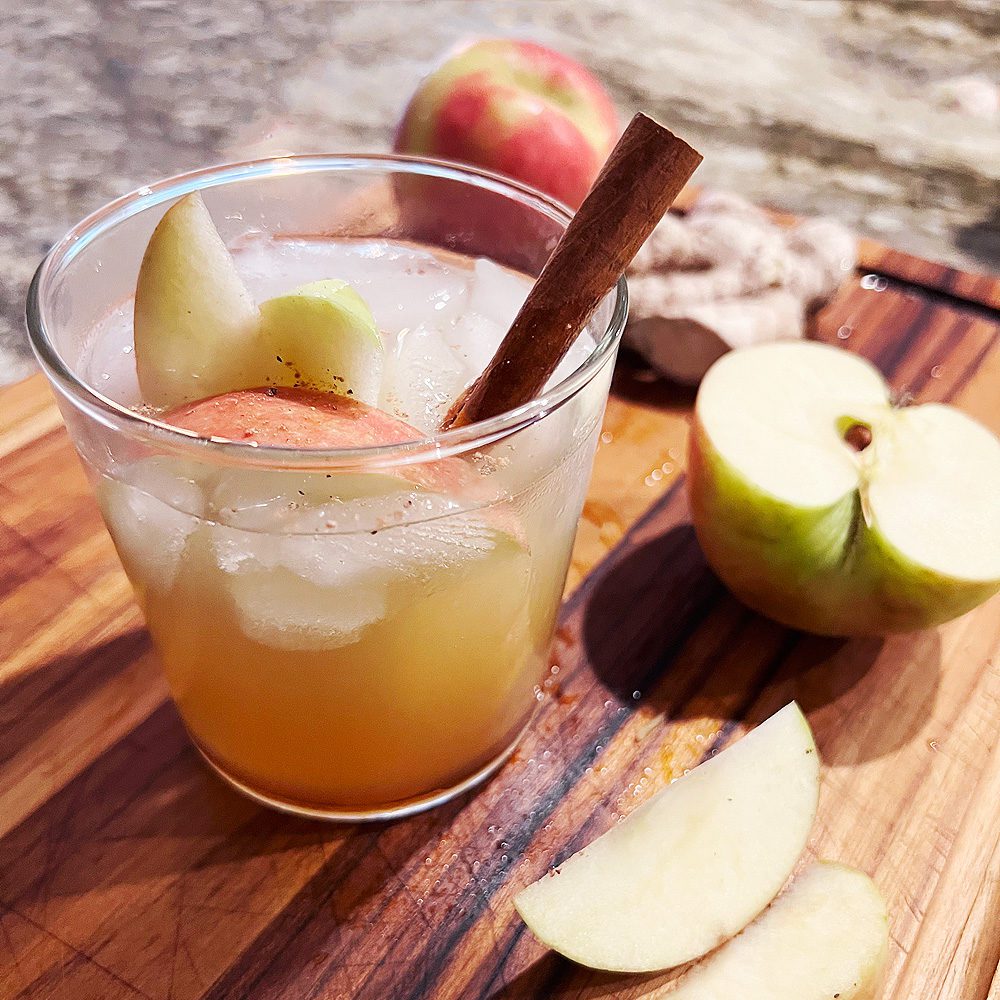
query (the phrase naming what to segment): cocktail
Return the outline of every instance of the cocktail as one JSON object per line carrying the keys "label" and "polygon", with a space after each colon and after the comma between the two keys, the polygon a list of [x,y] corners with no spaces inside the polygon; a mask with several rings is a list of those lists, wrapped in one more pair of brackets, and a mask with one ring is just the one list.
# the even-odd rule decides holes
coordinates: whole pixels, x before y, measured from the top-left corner
{"label": "cocktail", "polygon": [[330,818],[380,818],[425,808],[479,782],[506,758],[531,717],[547,655],[625,314],[623,285],[607,297],[537,399],[492,419],[441,432],[449,405],[486,366],[569,218],[558,205],[487,174],[401,158],[291,157],[212,169],[164,182],[119,200],[85,221],[55,247],[36,275],[29,302],[29,329],[160,654],[177,708],[201,753],[224,778],[248,794],[278,808]]}

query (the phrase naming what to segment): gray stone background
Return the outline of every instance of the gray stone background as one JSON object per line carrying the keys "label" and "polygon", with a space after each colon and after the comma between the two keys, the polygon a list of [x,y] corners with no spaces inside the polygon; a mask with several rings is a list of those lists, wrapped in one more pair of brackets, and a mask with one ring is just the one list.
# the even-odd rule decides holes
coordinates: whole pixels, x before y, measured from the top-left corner
{"label": "gray stone background", "polygon": [[706,156],[698,181],[736,190],[762,202],[801,213],[829,213],[869,235],[913,252],[975,270],[1000,271],[1000,2],[996,0],[543,0],[348,0],[27,0],[19,5],[6,0],[0,19],[0,296],[0,383],[32,371],[22,329],[22,304],[31,272],[50,244],[86,212],[152,179],[226,159],[280,152],[384,150],[402,106],[419,78],[441,52],[464,37],[487,33],[530,37],[576,55],[599,73],[626,115],[642,107],[692,140]]}

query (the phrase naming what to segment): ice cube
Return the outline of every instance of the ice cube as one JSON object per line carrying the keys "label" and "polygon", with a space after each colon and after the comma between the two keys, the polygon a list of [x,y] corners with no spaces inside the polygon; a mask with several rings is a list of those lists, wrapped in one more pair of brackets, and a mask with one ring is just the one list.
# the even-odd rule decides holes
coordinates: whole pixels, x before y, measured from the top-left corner
{"label": "ice cube", "polygon": [[510,271],[488,260],[481,258],[475,262],[465,311],[443,334],[448,346],[473,377],[478,376],[492,358],[531,287],[530,279]]}
{"label": "ice cube", "polygon": [[[420,515],[426,508],[424,494],[410,481],[390,474],[370,473],[336,473],[332,474],[246,469],[228,469],[220,472],[208,499],[212,519],[226,526],[267,534],[326,534],[368,530],[382,526],[386,515],[396,521]],[[380,497],[378,505],[355,502]]]}
{"label": "ice cube", "polygon": [[141,460],[102,478],[97,489],[98,500],[122,561],[130,575],[137,583],[154,590],[167,591],[173,585],[188,538],[196,530],[205,511],[204,474],[197,466],[177,459],[160,456]]}
{"label": "ice cube", "polygon": [[359,285],[366,281],[372,255],[378,256],[377,247],[360,242],[342,243],[330,240],[275,237],[259,232],[250,232],[239,238],[231,247],[235,264],[247,286],[258,302],[284,293],[302,284],[325,279],[336,278],[346,281],[361,292]]}
{"label": "ice cube", "polygon": [[485,258],[478,258],[475,263],[472,285],[467,305],[468,311],[491,319],[504,329],[508,328],[522,305],[533,283],[533,279],[527,276],[503,267]]}
{"label": "ice cube", "polygon": [[382,407],[421,430],[431,434],[437,429],[452,403],[475,375],[449,347],[439,327],[422,324],[400,332],[391,351],[386,357],[380,403]]}
{"label": "ice cube", "polygon": [[[487,259],[478,259],[476,263],[466,312],[455,325],[452,333],[445,337],[450,348],[471,370],[474,376],[481,373],[494,355],[532,286],[531,278],[500,266]],[[547,388],[556,385],[579,368],[594,349],[595,343],[589,331],[584,330],[574,342],[547,383]]]}
{"label": "ice cube", "polygon": [[480,375],[496,352],[508,327],[499,324],[492,319],[475,312],[467,311],[446,335],[447,343],[453,355],[463,366],[469,374],[470,380]]}
{"label": "ice cube", "polygon": [[464,311],[468,292],[470,273],[468,269],[437,257],[428,250],[385,243],[386,249],[377,267],[369,266],[359,290],[369,303],[379,327],[390,340],[397,331],[413,328],[423,321],[442,330]]}
{"label": "ice cube", "polygon": [[365,628],[385,617],[386,590],[364,564],[344,565],[345,547],[339,536],[265,535],[216,525],[211,532],[213,548],[234,603],[242,631],[253,640],[280,649],[330,649],[352,644]]}
{"label": "ice cube", "polygon": [[[334,487],[323,488],[324,476],[284,474],[254,480],[248,473],[229,474],[212,496],[219,522],[211,530],[212,546],[218,566],[223,571],[244,632],[257,641],[282,649],[332,649],[355,643],[365,629],[387,616],[392,599],[406,600],[406,586],[426,587],[438,572],[448,572],[493,550],[498,536],[481,515],[455,512],[455,501],[392,477],[362,475],[334,477]],[[404,523],[414,516],[427,519],[414,523]]]}

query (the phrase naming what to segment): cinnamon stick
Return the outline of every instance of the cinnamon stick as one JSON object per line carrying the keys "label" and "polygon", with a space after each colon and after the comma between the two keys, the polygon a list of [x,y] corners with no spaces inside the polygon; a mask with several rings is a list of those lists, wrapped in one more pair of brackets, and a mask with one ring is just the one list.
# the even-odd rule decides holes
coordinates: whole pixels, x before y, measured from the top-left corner
{"label": "cinnamon stick", "polygon": [[442,424],[442,429],[466,425],[517,408],[538,395],[596,308],[620,278],[638,250],[702,160],[699,152],[642,113],[636,114],[611,153],[590,192],[567,227],[491,362],[475,382],[457,399]]}

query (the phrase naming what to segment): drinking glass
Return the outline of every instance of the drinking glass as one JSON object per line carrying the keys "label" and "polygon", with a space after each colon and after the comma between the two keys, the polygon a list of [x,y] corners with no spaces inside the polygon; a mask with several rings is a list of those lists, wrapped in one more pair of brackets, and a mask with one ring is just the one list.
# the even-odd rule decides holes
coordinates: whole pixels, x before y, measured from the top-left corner
{"label": "drinking glass", "polygon": [[262,803],[299,814],[339,820],[385,819],[433,806],[484,780],[509,756],[535,709],[627,308],[624,281],[599,306],[588,327],[596,345],[579,368],[524,406],[479,423],[395,445],[328,450],[275,447],[204,438],[171,426],[105,372],[107,358],[131,371],[131,343],[109,337],[108,316],[128,317],[144,247],[165,209],[188,192],[200,192],[227,243],[246,233],[391,241],[495,261],[532,277],[539,273],[569,218],[568,210],[538,193],[485,172],[405,157],[292,156],[214,167],[167,180],[125,196],[85,219],[53,248],[35,274],[26,307],[29,333],[157,647],[180,716],[203,758],[230,784]]}

